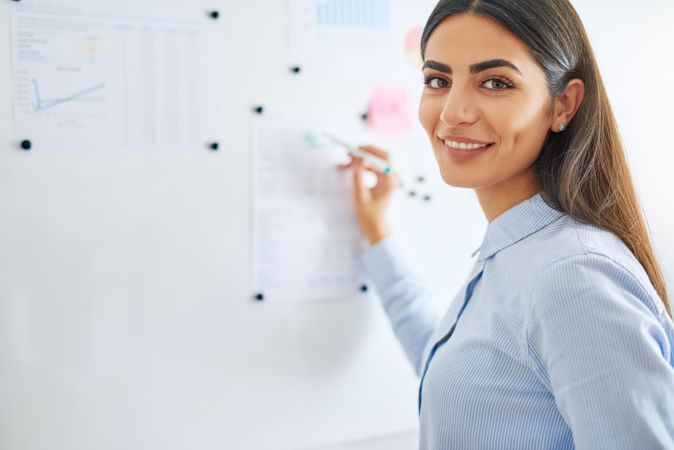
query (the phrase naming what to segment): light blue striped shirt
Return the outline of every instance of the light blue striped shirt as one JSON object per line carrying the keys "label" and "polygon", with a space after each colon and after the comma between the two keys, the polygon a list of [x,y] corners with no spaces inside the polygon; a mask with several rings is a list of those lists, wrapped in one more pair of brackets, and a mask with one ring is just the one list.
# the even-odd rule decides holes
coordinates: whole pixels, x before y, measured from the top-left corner
{"label": "light blue striped shirt", "polygon": [[674,326],[642,266],[617,236],[597,227],[582,224],[548,206],[538,194],[500,215],[489,224],[474,268],[442,319],[434,313],[426,288],[406,267],[390,238],[368,248],[361,261],[381,297],[396,334],[420,378],[420,449],[674,449]]}

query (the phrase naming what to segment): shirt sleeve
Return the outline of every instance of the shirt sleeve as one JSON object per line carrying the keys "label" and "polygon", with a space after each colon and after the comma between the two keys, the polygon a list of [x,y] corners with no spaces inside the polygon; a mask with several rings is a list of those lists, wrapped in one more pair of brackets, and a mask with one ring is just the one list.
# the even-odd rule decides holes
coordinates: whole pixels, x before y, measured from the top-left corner
{"label": "shirt sleeve", "polygon": [[382,300],[384,308],[390,320],[395,334],[405,351],[417,374],[420,375],[422,355],[426,344],[430,338],[438,323],[440,315],[430,299],[430,294],[421,281],[408,270],[400,254],[389,237],[369,248],[361,257],[361,264],[374,285]]}
{"label": "shirt sleeve", "polygon": [[550,265],[539,274],[531,290],[527,334],[530,362],[553,394],[559,410],[572,432],[576,449],[674,449],[674,370],[672,366],[672,322],[665,312],[659,298],[653,299],[629,271],[603,255],[586,254],[570,257]]}

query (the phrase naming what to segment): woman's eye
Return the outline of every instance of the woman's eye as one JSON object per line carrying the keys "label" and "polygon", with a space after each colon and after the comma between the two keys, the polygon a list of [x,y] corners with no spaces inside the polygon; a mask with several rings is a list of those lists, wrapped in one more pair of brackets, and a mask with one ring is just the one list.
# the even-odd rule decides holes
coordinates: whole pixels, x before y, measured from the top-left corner
{"label": "woman's eye", "polygon": [[497,78],[492,78],[483,82],[483,86],[491,90],[502,90],[507,89],[512,87],[511,83],[505,80]]}
{"label": "woman's eye", "polygon": [[424,81],[424,84],[428,86],[433,89],[435,89],[444,88],[448,86],[448,84],[447,80],[438,77],[430,76],[431,77],[427,77]]}

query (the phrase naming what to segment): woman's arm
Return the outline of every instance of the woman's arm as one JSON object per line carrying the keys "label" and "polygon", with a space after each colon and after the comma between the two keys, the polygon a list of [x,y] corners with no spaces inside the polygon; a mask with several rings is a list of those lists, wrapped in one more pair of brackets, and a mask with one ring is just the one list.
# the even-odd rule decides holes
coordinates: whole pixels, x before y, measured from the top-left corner
{"label": "woman's arm", "polygon": [[534,368],[552,392],[560,412],[571,429],[576,449],[649,449],[674,448],[674,369],[672,365],[672,335],[671,322],[664,312],[657,298],[653,299],[630,272],[606,256],[594,254],[585,254],[567,258],[550,265],[540,273],[531,290],[527,336],[530,360]]}
{"label": "woman's arm", "polygon": [[376,288],[382,299],[383,305],[392,325],[396,335],[419,376],[421,369],[423,351],[438,323],[440,315],[430,300],[430,295],[419,278],[415,277],[408,269],[403,260],[389,237],[377,243],[362,255],[361,262]]}
{"label": "woman's arm", "polygon": [[[429,295],[421,282],[408,270],[388,237],[391,233],[386,218],[387,210],[393,195],[401,183],[396,172],[383,173],[366,166],[361,158],[351,157],[349,163],[338,166],[343,170],[353,169],[354,203],[361,228],[371,244],[371,248],[362,256],[361,262],[383,300],[383,304],[392,324],[396,335],[401,343],[417,373],[420,373],[421,360],[424,347],[438,322],[439,316],[428,299]],[[391,158],[388,152],[372,146],[360,147],[361,152],[370,153],[391,163]],[[369,171],[378,178],[374,187],[366,187],[362,179],[363,171]]]}

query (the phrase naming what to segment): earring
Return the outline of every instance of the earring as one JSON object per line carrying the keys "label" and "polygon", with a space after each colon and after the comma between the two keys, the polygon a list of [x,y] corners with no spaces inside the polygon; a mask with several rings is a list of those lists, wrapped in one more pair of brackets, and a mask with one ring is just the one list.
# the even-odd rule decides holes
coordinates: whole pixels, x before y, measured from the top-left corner
{"label": "earring", "polygon": [[564,123],[560,123],[558,127],[558,131],[561,132],[565,130],[566,126]]}

